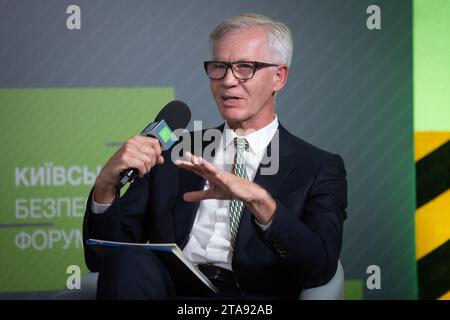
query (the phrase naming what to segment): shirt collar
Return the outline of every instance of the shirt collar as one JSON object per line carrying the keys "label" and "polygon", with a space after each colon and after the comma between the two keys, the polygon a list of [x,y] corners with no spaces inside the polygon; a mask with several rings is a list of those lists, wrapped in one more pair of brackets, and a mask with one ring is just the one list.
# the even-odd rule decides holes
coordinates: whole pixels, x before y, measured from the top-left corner
{"label": "shirt collar", "polygon": [[246,135],[242,136],[237,135],[234,130],[230,128],[227,122],[225,123],[224,130],[224,151],[232,143],[235,137],[240,137],[246,139],[249,145],[249,150],[256,154],[262,152],[269,144],[276,132],[278,128],[279,124],[276,114],[274,120],[264,127],[258,130]]}

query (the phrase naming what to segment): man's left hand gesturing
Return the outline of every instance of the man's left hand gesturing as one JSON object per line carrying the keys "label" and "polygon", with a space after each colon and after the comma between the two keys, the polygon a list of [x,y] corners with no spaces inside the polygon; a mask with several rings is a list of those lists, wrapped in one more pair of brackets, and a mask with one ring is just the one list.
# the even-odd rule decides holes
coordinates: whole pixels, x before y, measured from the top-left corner
{"label": "man's left hand gesturing", "polygon": [[178,160],[174,163],[179,167],[188,170],[204,178],[209,184],[209,188],[205,190],[188,192],[183,195],[183,199],[188,202],[197,202],[207,199],[237,199],[242,201],[253,213],[259,223],[264,224],[271,222],[275,212],[276,206],[276,202],[266,190],[257,184],[227,172],[222,171],[218,168],[204,159],[186,152],[185,156],[185,160]]}

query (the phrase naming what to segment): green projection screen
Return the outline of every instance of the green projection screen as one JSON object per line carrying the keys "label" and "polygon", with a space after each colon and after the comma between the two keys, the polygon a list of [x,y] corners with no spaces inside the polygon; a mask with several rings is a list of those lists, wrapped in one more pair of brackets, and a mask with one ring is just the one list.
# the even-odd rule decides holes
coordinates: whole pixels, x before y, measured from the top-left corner
{"label": "green projection screen", "polygon": [[55,290],[66,287],[66,268],[70,265],[78,265],[82,271],[86,271],[83,254],[81,226],[87,197],[99,170],[123,140],[138,133],[136,128],[144,128],[157,114],[161,108],[174,97],[173,87],[162,88],[110,88],[30,89],[0,89],[0,116],[2,120],[0,131],[0,144],[2,148],[2,165],[0,169],[1,184],[0,189],[1,194],[0,205],[2,209],[0,241],[2,247],[0,254],[2,269],[0,276],[0,292]]}

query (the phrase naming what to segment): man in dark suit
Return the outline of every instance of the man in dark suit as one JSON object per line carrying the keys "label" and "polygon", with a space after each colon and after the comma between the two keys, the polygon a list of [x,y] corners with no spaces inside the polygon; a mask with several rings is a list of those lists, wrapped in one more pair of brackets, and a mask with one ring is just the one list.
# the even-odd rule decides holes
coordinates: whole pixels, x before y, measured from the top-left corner
{"label": "man in dark suit", "polygon": [[[212,46],[212,61],[205,62],[205,68],[216,104],[225,124],[219,127],[221,137],[211,157],[186,152],[184,160],[173,161],[173,149],[162,152],[157,139],[137,136],[130,139],[112,156],[99,175],[89,198],[84,223],[84,237],[129,242],[176,242],[185,254],[222,291],[211,297],[260,298],[298,298],[302,289],[322,285],[331,279],[336,270],[342,242],[343,221],[346,217],[346,175],[342,158],[321,150],[292,135],[280,125],[275,113],[275,96],[286,84],[292,52],[292,39],[289,29],[283,24],[260,15],[246,14],[224,20],[209,34]],[[91,270],[100,272],[98,287],[98,298],[174,298],[177,294],[172,277],[154,254],[143,250],[114,250],[102,259],[86,246],[85,251],[86,263]],[[128,168],[138,168],[140,178],[135,180],[122,198],[118,196],[115,187],[121,172]],[[264,166],[268,151],[276,170],[268,173]],[[183,288],[183,292],[189,294],[189,288]]]}

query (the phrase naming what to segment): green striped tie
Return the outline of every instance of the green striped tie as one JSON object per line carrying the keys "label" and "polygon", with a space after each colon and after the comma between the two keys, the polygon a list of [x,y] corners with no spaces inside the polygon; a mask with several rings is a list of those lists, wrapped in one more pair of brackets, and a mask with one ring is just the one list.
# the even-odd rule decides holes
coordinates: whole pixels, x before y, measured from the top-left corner
{"label": "green striped tie", "polygon": [[[238,138],[234,138],[235,153],[232,171],[235,175],[248,180],[248,178],[244,163],[244,152],[248,147],[248,141],[244,138]],[[241,215],[244,207],[244,203],[240,200],[232,199],[230,202],[229,210],[230,214],[230,224],[231,242],[232,248],[234,248],[239,226]]]}

